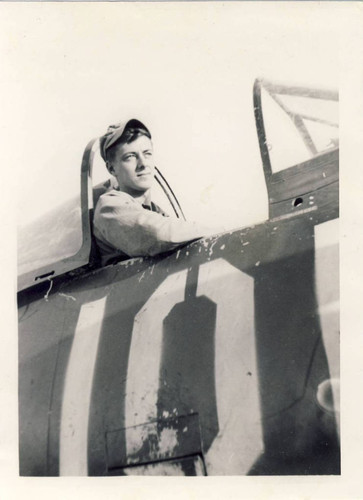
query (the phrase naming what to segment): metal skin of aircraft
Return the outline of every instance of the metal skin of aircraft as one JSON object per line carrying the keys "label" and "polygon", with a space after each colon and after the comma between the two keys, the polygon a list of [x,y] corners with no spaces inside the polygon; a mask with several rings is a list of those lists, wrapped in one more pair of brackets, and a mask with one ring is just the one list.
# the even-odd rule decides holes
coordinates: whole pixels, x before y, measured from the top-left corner
{"label": "metal skin of aircraft", "polygon": [[[283,97],[337,102],[337,92],[285,86],[257,79],[254,88],[254,110],[269,201],[269,218],[266,222],[193,242],[176,251],[151,258],[131,259],[102,268],[91,262],[94,255],[91,223],[93,206],[103,187],[92,188],[92,161],[96,141],[91,141],[84,155],[81,174],[82,246],[77,255],[39,267],[19,278],[19,410],[20,474],[24,476],[213,475],[340,474],[338,381],[339,377],[339,296],[337,219],[338,215],[338,141],[322,152],[317,149],[306,122],[333,125],[306,112],[293,112],[283,101]],[[271,166],[271,148],[266,138],[266,124],[262,108],[262,92],[271,98],[299,133],[312,158],[274,173]],[[183,216],[168,185],[159,178],[177,214]]]}

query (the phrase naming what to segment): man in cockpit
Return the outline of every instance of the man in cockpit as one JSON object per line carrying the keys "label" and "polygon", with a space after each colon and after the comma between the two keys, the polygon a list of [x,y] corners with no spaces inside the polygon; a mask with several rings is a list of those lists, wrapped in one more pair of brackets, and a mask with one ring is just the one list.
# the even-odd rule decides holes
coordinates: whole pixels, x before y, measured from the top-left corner
{"label": "man in cockpit", "polygon": [[94,218],[94,234],[101,257],[101,263],[105,265],[127,257],[152,256],[172,250],[183,244],[213,233],[211,229],[204,228],[193,222],[169,218],[162,209],[152,202],[151,191],[154,179],[154,170],[153,147],[150,133],[146,126],[138,120],[132,119],[122,123],[110,126],[105,135],[100,138],[100,151],[109,173],[113,175],[117,182],[117,187],[106,191],[100,198],[96,206]]}

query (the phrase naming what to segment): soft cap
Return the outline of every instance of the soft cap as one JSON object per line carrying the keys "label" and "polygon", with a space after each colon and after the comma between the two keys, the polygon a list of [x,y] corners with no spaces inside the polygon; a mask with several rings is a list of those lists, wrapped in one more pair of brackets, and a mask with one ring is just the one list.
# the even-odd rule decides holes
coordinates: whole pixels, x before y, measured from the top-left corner
{"label": "soft cap", "polygon": [[132,127],[133,128],[140,128],[146,130],[151,136],[150,132],[147,128],[143,123],[136,119],[132,119],[113,125],[109,126],[107,131],[100,139],[100,153],[102,157],[105,162],[108,160],[106,155],[107,149],[114,145],[122,135],[126,128]]}

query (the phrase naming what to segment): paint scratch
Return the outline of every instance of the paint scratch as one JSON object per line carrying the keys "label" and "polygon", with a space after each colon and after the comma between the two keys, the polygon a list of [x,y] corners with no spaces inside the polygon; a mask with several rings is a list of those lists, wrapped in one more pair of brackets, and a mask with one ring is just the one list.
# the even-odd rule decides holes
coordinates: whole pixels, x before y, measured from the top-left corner
{"label": "paint scratch", "polygon": [[74,301],[76,301],[76,298],[70,295],[63,293],[59,293],[59,296],[61,296],[67,299],[67,300],[70,299]]}
{"label": "paint scratch", "polygon": [[270,220],[274,222],[279,221],[285,219],[291,218],[300,215],[314,211],[318,209],[319,208],[315,205],[316,206],[309,207],[305,209],[300,210],[295,212],[284,214],[274,218]]}
{"label": "paint scratch", "polygon": [[145,271],[144,271],[138,280],[140,283],[142,279],[143,279],[145,275]]}
{"label": "paint scratch", "polygon": [[177,432],[176,429],[172,429],[164,428],[161,433],[160,435],[159,446],[159,452],[162,454],[172,453],[174,449],[178,444],[177,436]]}
{"label": "paint scratch", "polygon": [[209,252],[210,257],[213,253],[213,248],[217,241],[216,239],[211,245],[209,251]]}

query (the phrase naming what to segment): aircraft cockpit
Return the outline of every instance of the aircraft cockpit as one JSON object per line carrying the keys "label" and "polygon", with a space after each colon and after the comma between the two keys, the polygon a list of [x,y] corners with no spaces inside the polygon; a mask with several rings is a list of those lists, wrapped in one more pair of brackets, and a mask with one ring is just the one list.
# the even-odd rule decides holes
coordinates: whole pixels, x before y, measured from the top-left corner
{"label": "aircraft cockpit", "polygon": [[[19,236],[19,438],[20,474],[25,476],[204,475],[340,474],[339,407],[339,257],[338,245],[339,187],[338,95],[335,91],[280,84],[257,78],[251,91],[251,114],[255,121],[268,202],[268,216],[265,220],[197,241],[160,257],[129,260],[99,268],[92,241],[92,215],[97,198],[111,183],[99,154],[98,140],[92,140],[86,147],[81,165],[79,196],[43,218],[35,227]],[[174,217],[184,217],[176,197],[159,169],[157,173],[158,203]]]}
{"label": "aircraft cockpit", "polygon": [[[333,183],[337,185],[339,140],[338,129],[338,91],[286,85],[256,78],[253,90],[253,101],[257,132],[268,199],[270,218],[312,209],[313,201],[303,196],[312,191]],[[102,192],[112,184],[99,153],[99,139],[92,139],[86,147],[81,164],[79,195],[70,200],[62,206],[44,215],[38,223],[23,229],[19,232],[19,249],[18,256],[19,274],[18,289],[22,290],[65,274],[97,265],[97,256],[92,238],[92,218],[95,205]],[[153,198],[168,212],[169,216],[185,218],[177,198],[161,171],[157,170]]]}

